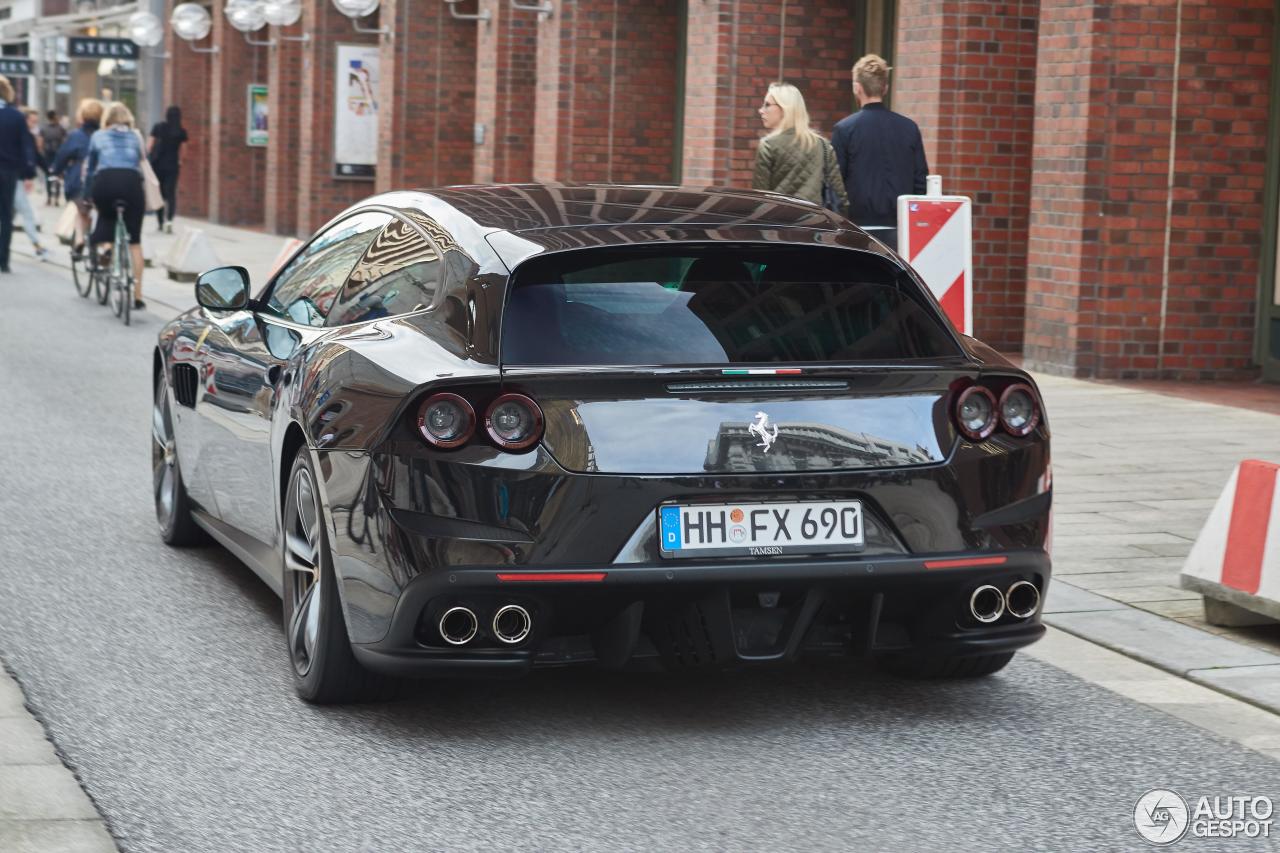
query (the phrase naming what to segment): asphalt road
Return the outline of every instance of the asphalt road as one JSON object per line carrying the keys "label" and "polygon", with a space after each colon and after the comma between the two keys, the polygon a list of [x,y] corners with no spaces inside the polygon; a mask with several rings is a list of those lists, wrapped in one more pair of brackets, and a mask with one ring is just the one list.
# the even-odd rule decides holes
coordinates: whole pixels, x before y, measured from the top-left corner
{"label": "asphalt road", "polygon": [[[76,296],[65,271],[16,259],[12,276],[0,276],[0,410],[4,433],[0,478],[0,651],[125,850],[684,849],[1112,850],[1144,848],[1130,821],[1136,798],[1156,786],[1196,795],[1277,793],[1278,763],[1025,657],[986,681],[933,684],[900,683],[847,664],[696,679],[549,671],[515,684],[437,684],[393,704],[316,709],[293,698],[277,601],[249,571],[216,546],[179,552],[163,546],[154,530],[149,473],[150,349],[167,310],[155,303],[125,329],[105,309]],[[1262,841],[1187,841],[1179,849],[1262,850]]]}

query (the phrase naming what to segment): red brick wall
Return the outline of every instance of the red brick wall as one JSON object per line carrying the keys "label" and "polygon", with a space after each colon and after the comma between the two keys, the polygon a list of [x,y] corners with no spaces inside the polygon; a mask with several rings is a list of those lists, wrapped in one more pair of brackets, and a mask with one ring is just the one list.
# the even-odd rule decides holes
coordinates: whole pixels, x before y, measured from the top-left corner
{"label": "red brick wall", "polygon": [[[475,121],[485,126],[485,142],[475,149],[474,179],[478,182],[519,182],[532,180],[534,139],[536,134],[535,115],[538,27],[538,15],[532,12],[516,10],[501,0],[480,0],[478,7],[491,13],[489,24],[466,23],[472,27],[479,26],[475,59],[476,97]],[[460,11],[471,4],[466,3],[459,6]]]}
{"label": "red brick wall", "polygon": [[757,142],[764,132],[757,111],[769,84],[780,79],[795,84],[803,93],[813,129],[829,137],[835,122],[849,113],[851,100],[849,70],[856,58],[851,52],[855,31],[851,2],[824,0],[803,4],[773,0],[742,0],[732,4],[690,3],[685,124],[685,182],[750,186]]}
{"label": "red brick wall", "polygon": [[304,43],[279,40],[281,35],[297,36],[301,31],[298,26],[282,29],[272,27],[274,37],[278,40],[277,46],[271,49],[267,75],[269,140],[266,152],[266,174],[264,184],[264,220],[267,230],[284,235],[295,235],[298,229],[297,211],[299,127],[302,58],[304,54]]}
{"label": "red brick wall", "polygon": [[381,52],[379,160],[377,186],[380,191],[471,182],[474,147],[476,23],[452,19],[444,3],[425,4],[411,0],[384,0],[381,10],[382,19],[395,22],[396,38],[383,40]]}
{"label": "red brick wall", "polygon": [[[1213,379],[1252,375],[1252,337],[1260,247],[1271,35],[1275,10],[1267,0],[1238,0],[1230,4],[1183,3],[1181,52],[1177,51],[1177,3],[1111,3],[1104,7],[1086,7],[1046,0],[1037,100],[1036,171],[1029,255],[1027,358],[1033,366],[1075,375],[1099,377]],[[1081,72],[1092,69],[1092,97],[1081,98]],[[1177,121],[1174,125],[1176,63]]]}
{"label": "red brick wall", "polygon": [[554,17],[540,26],[537,63],[537,135],[534,142],[535,177],[546,180],[599,181],[626,183],[673,183],[676,175],[675,140],[677,113],[677,0],[588,0],[574,4],[562,4]]}
{"label": "red brick wall", "polygon": [[[208,216],[212,221],[232,225],[262,225],[264,211],[266,150],[246,145],[248,85],[255,83],[265,83],[267,79],[267,48],[249,44],[242,34],[231,27],[223,12],[224,0],[214,0],[210,13],[213,19],[212,37],[221,49],[211,59],[211,83],[209,91],[211,138],[209,165],[210,198]],[[264,40],[266,29],[252,36],[257,40]]]}
{"label": "red brick wall", "polygon": [[904,0],[899,6],[898,62],[891,77],[893,108],[917,120],[925,140],[931,173],[943,175],[943,192],[969,196],[974,200],[973,238],[975,335],[1000,349],[1021,350],[1026,292],[1026,264],[1039,0],[988,2],[981,0]]}
{"label": "red brick wall", "polygon": [[[303,4],[302,28],[312,34],[312,40],[303,45],[304,51],[300,90],[301,100],[299,112],[297,226],[300,233],[307,235],[345,208],[376,191],[374,181],[362,179],[338,179],[334,177],[333,146],[333,119],[337,44],[375,44],[378,36],[355,32],[349,19],[337,11],[330,0],[305,0]],[[362,26],[373,28],[378,26],[379,15],[362,19]]]}
{"label": "red brick wall", "polygon": [[[183,147],[177,194],[177,211],[180,216],[203,217],[208,215],[208,174],[211,143],[209,94],[211,55],[194,52],[189,44],[176,37],[171,28],[166,27],[165,50],[171,58],[165,62],[164,79],[164,106],[177,105],[182,109],[184,127],[188,130],[189,142]],[[166,6],[166,21],[175,4],[174,0],[169,0]],[[212,38],[207,38],[197,45],[208,48],[212,43]]]}

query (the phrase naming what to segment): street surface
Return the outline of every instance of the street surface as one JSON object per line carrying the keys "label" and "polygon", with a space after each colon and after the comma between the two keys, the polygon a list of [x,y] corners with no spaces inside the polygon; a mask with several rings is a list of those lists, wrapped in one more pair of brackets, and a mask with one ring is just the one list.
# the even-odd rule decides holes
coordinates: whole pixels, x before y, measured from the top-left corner
{"label": "street surface", "polygon": [[[162,545],[154,529],[149,463],[150,355],[157,330],[172,312],[156,301],[126,329],[106,309],[76,296],[66,270],[16,257],[13,276],[0,276],[0,395],[6,433],[0,490],[0,649],[68,764],[76,771],[122,849],[131,851],[533,849],[1137,850],[1145,846],[1132,827],[1133,805],[1145,791],[1162,786],[1190,795],[1279,795],[1280,762],[1022,654],[998,677],[973,682],[903,683],[845,663],[711,677],[544,672],[517,684],[438,683],[394,704],[315,709],[294,698],[280,627],[280,603],[250,571],[217,546],[179,552]],[[1275,841],[1184,839],[1179,850],[1264,850]]]}

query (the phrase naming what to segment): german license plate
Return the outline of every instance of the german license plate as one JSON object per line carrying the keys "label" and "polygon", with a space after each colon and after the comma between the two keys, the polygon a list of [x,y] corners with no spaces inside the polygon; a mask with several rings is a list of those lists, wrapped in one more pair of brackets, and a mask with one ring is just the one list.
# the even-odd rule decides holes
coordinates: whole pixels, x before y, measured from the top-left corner
{"label": "german license plate", "polygon": [[759,503],[661,506],[658,511],[660,550],[664,557],[703,557],[732,555],[775,556],[787,553],[821,553],[859,550],[864,547],[865,539],[861,501],[852,500],[827,502]]}

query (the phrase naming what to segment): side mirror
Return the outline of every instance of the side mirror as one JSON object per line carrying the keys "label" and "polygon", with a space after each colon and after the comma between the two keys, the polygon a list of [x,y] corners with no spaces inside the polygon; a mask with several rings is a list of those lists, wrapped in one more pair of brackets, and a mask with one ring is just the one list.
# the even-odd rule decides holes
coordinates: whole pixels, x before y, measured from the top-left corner
{"label": "side mirror", "polygon": [[238,266],[223,266],[206,271],[197,278],[195,285],[196,298],[199,305],[210,310],[223,311],[239,310],[245,308],[249,301],[249,277],[246,268]]}

